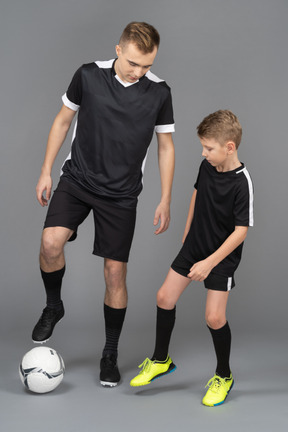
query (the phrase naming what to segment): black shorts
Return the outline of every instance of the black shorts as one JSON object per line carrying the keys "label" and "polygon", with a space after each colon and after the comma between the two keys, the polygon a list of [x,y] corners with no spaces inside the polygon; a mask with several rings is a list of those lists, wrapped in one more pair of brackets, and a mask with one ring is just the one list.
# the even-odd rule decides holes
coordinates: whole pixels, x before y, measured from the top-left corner
{"label": "black shorts", "polygon": [[124,262],[128,262],[130,250],[134,232],[136,217],[136,207],[130,208],[122,207],[108,200],[96,198],[91,194],[64,180],[60,179],[59,183],[52,197],[48,210],[44,226],[44,228],[60,226],[75,231],[69,241],[76,240],[78,227],[86,218],[92,209],[93,211],[95,231],[93,254],[118,261]]}
{"label": "black shorts", "polygon": [[[211,272],[205,280],[203,281],[205,288],[212,290],[219,291],[230,291],[235,285],[234,276],[228,277]],[[174,271],[183,276],[187,277],[190,271],[190,268],[195,264],[188,261],[180,252],[171,265],[171,267]]]}

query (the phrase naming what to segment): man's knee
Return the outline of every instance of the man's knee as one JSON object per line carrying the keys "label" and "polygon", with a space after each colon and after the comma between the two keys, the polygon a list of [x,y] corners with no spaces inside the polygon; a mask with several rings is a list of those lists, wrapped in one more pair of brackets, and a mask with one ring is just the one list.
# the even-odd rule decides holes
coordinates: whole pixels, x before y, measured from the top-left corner
{"label": "man's knee", "polygon": [[105,262],[104,268],[104,272],[106,284],[108,287],[115,288],[125,285],[127,269],[127,267],[126,263],[124,263],[108,259],[106,259]]}
{"label": "man's knee", "polygon": [[48,259],[54,259],[61,255],[63,251],[65,244],[68,240],[71,235],[70,231],[65,228],[56,227],[54,228],[47,228],[43,230],[41,244],[40,254],[44,257]]}

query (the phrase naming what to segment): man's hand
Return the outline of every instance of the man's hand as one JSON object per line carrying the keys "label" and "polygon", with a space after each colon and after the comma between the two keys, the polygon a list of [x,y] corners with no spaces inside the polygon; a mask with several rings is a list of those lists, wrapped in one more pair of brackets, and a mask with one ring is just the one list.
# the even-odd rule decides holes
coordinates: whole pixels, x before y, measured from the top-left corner
{"label": "man's hand", "polygon": [[153,221],[154,226],[158,225],[160,221],[160,226],[158,227],[154,233],[157,235],[164,232],[168,229],[170,222],[170,206],[171,205],[167,204],[160,203],[156,209],[155,213],[154,222]]}
{"label": "man's hand", "polygon": [[192,280],[197,281],[204,281],[208,276],[213,268],[213,266],[208,262],[210,261],[206,259],[195,263],[190,269],[190,273],[186,276],[188,277]]}
{"label": "man's hand", "polygon": [[48,202],[51,196],[52,184],[51,172],[56,157],[65,140],[66,136],[76,112],[71,109],[67,107],[63,104],[61,109],[55,118],[49,134],[44,161],[42,167],[41,174],[36,187],[36,191],[37,199],[41,206],[43,207],[48,205]]}
{"label": "man's hand", "polygon": [[[38,183],[36,187],[36,191],[37,199],[41,206],[43,207],[48,205],[48,202],[51,196],[52,184],[52,179],[50,175],[45,174],[41,174]],[[45,192],[45,197],[44,195]]]}

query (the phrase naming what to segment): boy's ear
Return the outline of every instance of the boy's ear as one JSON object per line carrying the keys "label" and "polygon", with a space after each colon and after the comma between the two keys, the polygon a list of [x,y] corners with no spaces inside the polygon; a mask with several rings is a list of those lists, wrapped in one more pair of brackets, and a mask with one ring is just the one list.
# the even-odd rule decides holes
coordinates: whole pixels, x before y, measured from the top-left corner
{"label": "boy's ear", "polygon": [[230,154],[234,153],[235,149],[236,151],[236,146],[234,142],[232,141],[228,141],[226,144],[228,152],[228,154]]}

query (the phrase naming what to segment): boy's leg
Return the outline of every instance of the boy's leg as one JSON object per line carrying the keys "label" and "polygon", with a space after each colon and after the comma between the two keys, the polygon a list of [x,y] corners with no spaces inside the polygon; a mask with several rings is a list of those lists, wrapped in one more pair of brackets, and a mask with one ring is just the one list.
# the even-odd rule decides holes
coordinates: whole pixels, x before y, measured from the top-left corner
{"label": "boy's leg", "polygon": [[157,308],[156,331],[156,337],[154,353],[152,357],[153,360],[163,361],[167,359],[171,335],[174,327],[176,310],[176,304],[181,295],[191,281],[187,278],[179,274],[172,269],[170,269],[166,278],[162,286],[157,293]]}
{"label": "boy's leg", "polygon": [[174,308],[178,300],[184,291],[191,281],[188,277],[183,276],[175,271],[171,268],[170,268],[166,278],[163,284],[159,290],[157,294],[157,305],[162,308],[170,310]]}
{"label": "boy's leg", "polygon": [[210,386],[205,396],[202,401],[204,405],[211,406],[219,405],[223,403],[233,385],[233,379],[230,368],[229,359],[230,361],[231,337],[231,333],[229,325],[226,318],[226,310],[229,292],[208,290],[206,304],[206,310],[205,317],[207,325],[212,337],[217,360],[216,372],[213,378],[209,381],[208,385]]}
{"label": "boy's leg", "polygon": [[156,333],[156,339],[154,353],[151,361],[148,357],[140,366],[142,370],[135,378],[131,380],[130,385],[134,387],[146,385],[155,379],[174,371],[176,368],[168,354],[169,345],[172,332],[174,327],[175,319],[176,303],[183,292],[190,282],[188,278],[181,275],[170,269],[164,283],[157,294],[157,310]]}
{"label": "boy's leg", "polygon": [[176,306],[172,310],[163,309],[158,306],[157,305],[156,326],[156,336],[155,347],[153,355],[151,359],[152,361],[156,360],[158,361],[165,362],[168,356],[168,351],[172,332],[175,324]]}
{"label": "boy's leg", "polygon": [[206,304],[205,319],[213,340],[217,361],[216,374],[222,377],[222,378],[229,377],[231,372],[229,364],[231,344],[231,333],[229,325],[226,318],[226,310],[229,292],[225,292],[208,290]]}

